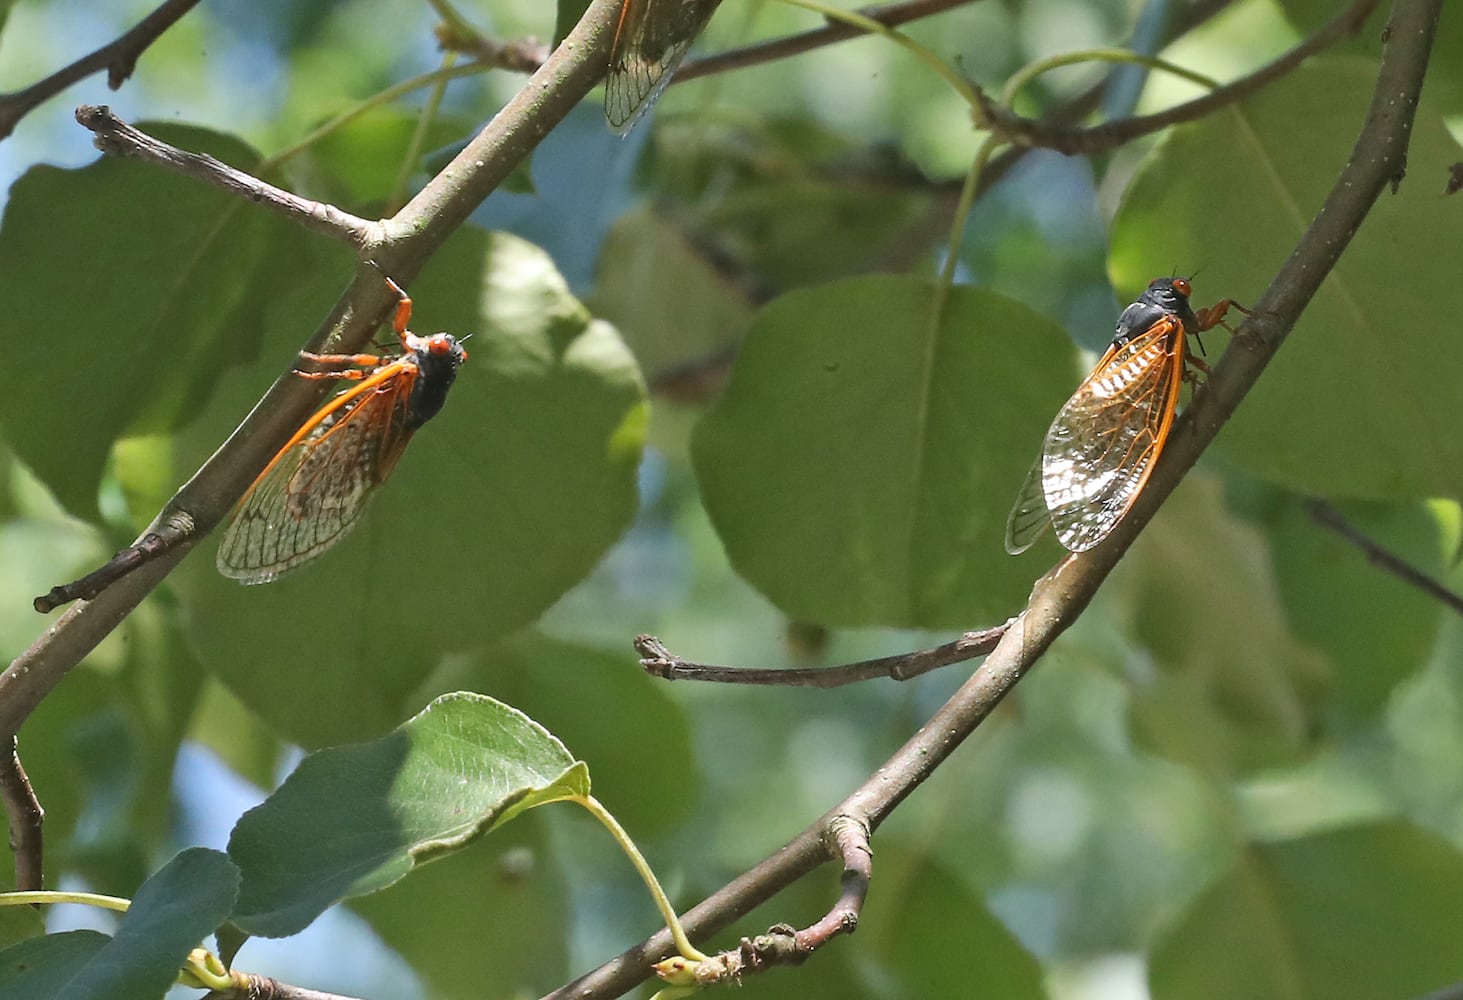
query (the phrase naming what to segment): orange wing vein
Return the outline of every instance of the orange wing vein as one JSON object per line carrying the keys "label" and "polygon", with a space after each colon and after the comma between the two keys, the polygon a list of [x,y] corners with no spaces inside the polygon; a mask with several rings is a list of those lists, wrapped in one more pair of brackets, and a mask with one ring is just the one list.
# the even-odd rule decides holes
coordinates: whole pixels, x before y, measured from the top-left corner
{"label": "orange wing vein", "polygon": [[1184,373],[1186,346],[1182,321],[1176,316],[1167,316],[1128,341],[1112,346],[1059,412],[1046,434],[1041,456],[1028,475],[1007,523],[1006,549],[1014,554],[1026,550],[1040,535],[1049,519],[1063,545],[1072,552],[1086,551],[1096,545],[1122,520],[1143,488],[1166,441],[1175,412]]}
{"label": "orange wing vein", "polygon": [[344,537],[358,522],[374,489],[389,476],[412,433],[405,428],[407,405],[419,370],[409,357],[389,362],[321,408],[286,444],[256,480],[237,507],[218,551],[217,564],[220,573],[250,585],[269,582],[320,554]]}

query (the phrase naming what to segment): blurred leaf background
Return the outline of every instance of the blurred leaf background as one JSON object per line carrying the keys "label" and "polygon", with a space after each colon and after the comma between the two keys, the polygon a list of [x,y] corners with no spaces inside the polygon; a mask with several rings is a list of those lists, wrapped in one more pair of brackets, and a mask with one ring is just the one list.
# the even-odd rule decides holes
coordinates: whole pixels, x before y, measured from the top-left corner
{"label": "blurred leaf background", "polygon": [[[650,631],[692,659],[762,665],[831,663],[915,649],[1006,618],[1058,553],[1051,541],[1014,560],[1000,550],[1001,525],[1043,431],[1127,301],[1153,276],[1195,272],[1196,302],[1254,301],[1312,216],[1348,154],[1376,76],[1381,15],[1358,35],[1242,105],[1093,160],[1031,152],[980,199],[958,246],[956,291],[937,329],[928,314],[957,191],[979,140],[958,97],[905,52],[874,38],[672,88],[628,140],[612,138],[590,99],[534,152],[526,182],[495,194],[413,285],[417,328],[475,334],[457,390],[348,542],[282,584],[245,591],[216,576],[207,542],[25,724],[21,751],[44,805],[51,882],[127,895],[183,846],[223,847],[230,825],[312,747],[379,736],[445,690],[478,689],[526,710],[590,764],[599,797],[623,819],[681,905],[693,903],[780,845],[868,777],[969,672],[827,692],[667,685],[642,676],[629,640]],[[1006,706],[878,832],[874,887],[860,931],[799,968],[747,979],[747,997],[1051,997],[1416,996],[1463,977],[1455,929],[1463,854],[1463,632],[1457,618],[1376,568],[1305,514],[1310,497],[1332,501],[1355,526],[1457,590],[1463,366],[1451,325],[1463,311],[1461,200],[1440,198],[1463,118],[1463,23],[1448,7],[1401,189],[1385,196],[1270,371],[1085,613]],[[426,4],[203,4],[161,39],[118,93],[91,77],[27,117],[0,149],[6,204],[0,231],[0,331],[17,372],[0,398],[0,640],[14,656],[44,627],[29,599],[121,548],[244,415],[345,286],[348,255],[273,218],[140,164],[99,160],[69,110],[86,101],[248,170],[380,89],[439,63]],[[612,843],[572,811],[546,809],[319,921],[298,938],[247,944],[238,965],[291,982],[369,997],[526,996],[552,989],[654,931],[656,912]],[[1137,24],[1187,25],[1193,8],[1173,1],[984,0],[905,30],[990,90],[1035,57],[1130,40]],[[363,215],[383,214],[424,93],[375,111],[276,166],[270,179]],[[20,0],[0,30],[0,90],[24,87],[131,25],[150,4]],[[1191,69],[1229,80],[1282,51],[1341,7],[1322,0],[1235,0],[1162,52]],[[763,0],[726,0],[699,47],[711,52],[817,26],[812,15]],[[453,83],[424,159],[470,135],[523,81],[498,71]],[[495,38],[555,35],[552,6],[530,0],[473,0],[461,11]],[[737,933],[817,919],[837,893],[824,871],[747,918]],[[1021,109],[1035,114],[1092,86],[1106,70],[1090,65],[1044,76]],[[1148,111],[1197,94],[1193,85],[1154,77],[1136,99]],[[34,918],[5,916],[5,943],[37,932]],[[52,930],[94,918],[57,910]]]}

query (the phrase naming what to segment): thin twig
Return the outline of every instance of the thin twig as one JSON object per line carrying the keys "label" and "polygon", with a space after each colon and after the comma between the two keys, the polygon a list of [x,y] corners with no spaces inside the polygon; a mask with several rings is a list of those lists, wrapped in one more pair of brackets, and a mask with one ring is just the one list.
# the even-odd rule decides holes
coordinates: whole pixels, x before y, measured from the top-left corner
{"label": "thin twig", "polygon": [[471,29],[465,32],[457,26],[444,21],[436,25],[436,34],[441,50],[469,55],[480,66],[530,74],[541,66],[548,56],[550,47],[532,37],[504,41],[500,41]]}
{"label": "thin twig", "polygon": [[[361,266],[355,280],[304,347],[315,351],[331,336],[347,354],[367,343],[391,302],[379,276],[382,269],[405,284],[415,277],[422,265],[494,188],[516,168],[538,143],[596,84],[606,65],[619,0],[593,0],[576,28],[528,83],[443,172],[429,182],[397,216],[372,230],[376,235],[359,253],[381,267]],[[131,572],[90,601],[75,603],[0,674],[0,737],[12,734],[74,665],[99,644],[227,513],[262,468],[316,406],[326,390],[291,375],[287,368],[247,419],[142,532],[158,532],[165,522],[183,512],[194,518],[198,534]]]}
{"label": "thin twig", "polygon": [[678,974],[690,975],[697,986],[703,987],[726,981],[738,981],[741,977],[775,967],[801,965],[816,951],[837,937],[856,931],[872,878],[871,832],[866,822],[856,816],[842,815],[829,819],[825,840],[831,856],[842,860],[841,892],[837,900],[822,918],[812,925],[800,930],[786,924],[774,925],[763,934],[741,939],[737,947],[693,964],[676,955],[656,965],[656,972],[669,980]]}
{"label": "thin twig", "polygon": [[46,614],[67,603],[77,600],[91,600],[122,577],[191,538],[195,532],[195,526],[190,516],[180,511],[168,519],[158,532],[147,532],[138,541],[117,553],[100,568],[74,581],[53,587],[47,594],[36,597],[32,605],[38,613]]}
{"label": "thin twig", "polygon": [[[672,85],[701,77],[780,60],[838,42],[867,36],[867,32],[844,22],[830,22],[823,27],[684,62],[676,72]],[[909,0],[903,3],[882,4],[859,9],[854,12],[888,27],[893,27],[974,3],[979,0]]]}
{"label": "thin twig", "polygon": [[115,40],[25,89],[0,96],[0,141],[9,136],[22,118],[37,106],[76,82],[104,68],[108,70],[108,86],[115,91],[130,77],[141,54],[166,30],[197,4],[200,0],[165,0],[162,4],[130,30]]}
{"label": "thin twig", "polygon": [[1379,0],[1357,0],[1348,9],[1283,55],[1248,75],[1211,91],[1196,99],[1154,114],[1126,118],[1085,128],[1022,117],[997,103],[982,91],[978,93],[984,119],[1004,138],[1019,145],[1052,149],[1067,154],[1089,154],[1108,151],[1139,137],[1179,123],[1197,119],[1252,95],[1273,81],[1289,73],[1308,57],[1357,32]]}
{"label": "thin twig", "polygon": [[94,142],[97,148],[110,155],[144,160],[196,179],[291,218],[306,228],[344,242],[359,250],[371,242],[376,233],[376,225],[330,205],[297,196],[223,163],[212,156],[180,150],[121,121],[105,106],[82,105],[75,110],[76,121],[96,134]]}
{"label": "thin twig", "polygon": [[42,828],[44,813],[18,756],[18,741],[12,736],[7,750],[0,754],[0,799],[4,804],[9,820],[9,844],[15,859],[15,890],[20,891],[39,891],[43,885],[43,845]]}
{"label": "thin twig", "polygon": [[[1218,432],[1276,352],[1378,198],[1401,169],[1443,0],[1396,0],[1374,94],[1351,158],[1343,167],[1323,207],[1238,332],[1233,344],[1213,369],[1208,391],[1199,395],[1171,433],[1165,453],[1131,512],[1101,544],[1083,554],[1067,557],[1037,582],[1027,607],[986,660],[944,706],[857,791],[773,854],[683,915],[683,926],[699,940],[715,933],[832,857],[823,835],[836,816],[862,818],[873,832],[982,722],[1058,637],[1077,619],[1136,536]],[[550,995],[557,1000],[590,1000],[621,995],[643,979],[650,965],[670,953],[669,934],[662,932]]]}
{"label": "thin twig", "polygon": [[246,981],[233,989],[210,991],[201,1000],[357,1000],[357,998],[286,984],[266,976],[236,973],[234,978],[242,978]]}
{"label": "thin twig", "polygon": [[1334,506],[1321,500],[1310,500],[1304,505],[1307,515],[1318,524],[1328,529],[1360,550],[1371,564],[1392,574],[1402,581],[1418,589],[1458,614],[1463,615],[1463,598],[1352,526]]}
{"label": "thin twig", "polygon": [[830,667],[808,668],[763,668],[709,665],[686,660],[670,652],[656,636],[643,634],[636,637],[634,644],[646,672],[667,680],[685,680],[748,685],[830,688],[880,678],[904,681],[942,667],[985,655],[992,651],[1013,620],[991,628],[966,632],[956,640],[931,648]]}

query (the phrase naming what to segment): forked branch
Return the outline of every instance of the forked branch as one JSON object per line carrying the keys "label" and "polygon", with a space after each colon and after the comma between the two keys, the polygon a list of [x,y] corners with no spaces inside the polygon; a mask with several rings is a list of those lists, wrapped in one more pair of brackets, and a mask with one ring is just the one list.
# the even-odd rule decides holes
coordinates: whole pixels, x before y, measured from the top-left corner
{"label": "forked branch", "polygon": [[163,33],[197,4],[199,0],[165,0],[161,5],[130,30],[115,40],[25,89],[0,96],[0,141],[9,136],[22,118],[37,106],[78,81],[103,69],[108,70],[108,86],[115,91],[130,77],[141,54]]}
{"label": "forked branch", "polygon": [[[1062,632],[1076,620],[1141,529],[1213,439],[1272,358],[1378,198],[1400,174],[1440,12],[1441,0],[1398,0],[1392,12],[1376,87],[1353,154],[1341,171],[1323,207],[1239,330],[1230,350],[1215,366],[1208,386],[1176,424],[1161,462],[1128,517],[1097,548],[1064,559],[1036,584],[1026,609],[1006,630],[995,650],[945,705],[857,791],[767,859],[685,914],[682,923],[699,941],[709,937],[833,856],[824,836],[837,817],[857,817],[872,831],[982,723]],[[669,935],[661,933],[549,996],[562,1000],[620,996],[644,978],[647,967],[669,954]]]}
{"label": "forked branch", "polygon": [[1290,50],[1246,76],[1210,91],[1199,98],[1153,114],[1125,118],[1089,127],[1080,127],[1057,121],[1034,120],[1020,116],[999,104],[983,92],[978,92],[983,117],[1001,136],[1018,145],[1052,149],[1070,155],[1106,152],[1135,139],[1177,124],[1198,119],[1247,98],[1295,69],[1308,57],[1357,32],[1376,7],[1378,0],[1356,0],[1353,4],[1331,21]]}

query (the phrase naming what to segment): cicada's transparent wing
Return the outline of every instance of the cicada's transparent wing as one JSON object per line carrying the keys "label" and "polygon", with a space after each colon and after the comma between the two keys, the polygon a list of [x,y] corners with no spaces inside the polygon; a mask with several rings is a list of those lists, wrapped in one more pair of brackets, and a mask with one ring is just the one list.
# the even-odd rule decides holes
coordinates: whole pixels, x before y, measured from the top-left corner
{"label": "cicada's transparent wing", "polygon": [[388,477],[411,435],[405,428],[406,408],[417,372],[415,365],[399,360],[380,369],[320,410],[265,469],[235,510],[218,551],[217,566],[221,574],[248,584],[267,583],[320,555],[344,537],[359,521],[375,488]]}
{"label": "cicada's transparent wing", "polygon": [[1042,456],[1038,455],[1023,483],[1017,499],[1008,517],[1005,533],[1005,548],[1008,553],[1014,555],[1024,552],[1036,542],[1051,522],[1045,499],[1042,474],[1043,468]]}
{"label": "cicada's transparent wing", "polygon": [[1077,553],[1094,547],[1122,520],[1145,484],[1167,438],[1177,403],[1185,365],[1184,329],[1178,317],[1168,315],[1132,339],[1112,346],[1056,417],[1045,440],[1041,462],[1042,493],[1057,536],[1066,548]]}
{"label": "cicada's transparent wing", "polygon": [[625,0],[614,41],[606,79],[605,108],[607,122],[616,134],[626,135],[654,103],[671,79],[676,68],[719,4],[721,0]]}

